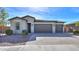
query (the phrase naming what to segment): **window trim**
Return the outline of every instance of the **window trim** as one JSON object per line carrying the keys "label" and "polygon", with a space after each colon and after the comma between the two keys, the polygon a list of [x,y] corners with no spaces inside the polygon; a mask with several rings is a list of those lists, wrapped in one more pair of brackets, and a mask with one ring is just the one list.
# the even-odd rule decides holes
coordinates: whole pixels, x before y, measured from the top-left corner
{"label": "window trim", "polygon": [[20,22],[16,22],[16,30],[19,30],[20,28]]}

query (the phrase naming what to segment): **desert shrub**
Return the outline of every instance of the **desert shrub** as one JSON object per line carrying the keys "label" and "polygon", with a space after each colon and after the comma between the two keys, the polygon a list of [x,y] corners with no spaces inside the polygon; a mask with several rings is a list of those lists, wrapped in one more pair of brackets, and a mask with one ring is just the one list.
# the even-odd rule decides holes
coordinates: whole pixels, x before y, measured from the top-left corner
{"label": "desert shrub", "polygon": [[5,33],[8,35],[12,35],[13,33],[14,32],[10,29],[7,29],[6,31],[5,29]]}
{"label": "desert shrub", "polygon": [[29,33],[25,30],[22,30],[22,35],[27,35]]}
{"label": "desert shrub", "polygon": [[73,31],[73,34],[79,34],[79,30],[75,30],[77,31]]}

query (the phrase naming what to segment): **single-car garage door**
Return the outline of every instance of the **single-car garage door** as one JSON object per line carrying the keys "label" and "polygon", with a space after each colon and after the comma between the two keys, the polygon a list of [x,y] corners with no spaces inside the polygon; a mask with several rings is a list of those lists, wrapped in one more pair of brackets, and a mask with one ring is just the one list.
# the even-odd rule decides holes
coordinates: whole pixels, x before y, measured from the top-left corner
{"label": "single-car garage door", "polygon": [[34,32],[37,33],[52,33],[52,25],[50,24],[35,24],[34,27]]}
{"label": "single-car garage door", "polygon": [[56,26],[56,33],[62,33],[63,31],[63,25],[59,24],[57,25]]}

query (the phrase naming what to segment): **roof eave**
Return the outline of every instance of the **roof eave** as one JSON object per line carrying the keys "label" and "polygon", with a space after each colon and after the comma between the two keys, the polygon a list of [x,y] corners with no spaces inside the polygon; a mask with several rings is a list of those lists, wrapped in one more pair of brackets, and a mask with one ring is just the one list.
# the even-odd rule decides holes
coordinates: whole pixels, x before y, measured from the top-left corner
{"label": "roof eave", "polygon": [[12,17],[14,18],[8,19],[9,21],[19,18],[17,19],[27,20],[19,17]]}

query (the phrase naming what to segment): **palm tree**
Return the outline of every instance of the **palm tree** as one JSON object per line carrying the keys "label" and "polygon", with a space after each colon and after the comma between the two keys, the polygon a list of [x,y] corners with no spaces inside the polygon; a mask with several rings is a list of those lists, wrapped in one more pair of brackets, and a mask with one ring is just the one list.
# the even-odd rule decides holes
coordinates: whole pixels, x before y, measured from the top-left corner
{"label": "palm tree", "polygon": [[3,29],[4,25],[8,24],[6,23],[5,20],[8,16],[8,14],[5,9],[6,8],[2,8],[1,6],[0,11],[0,24],[2,27],[2,28],[1,32],[4,33]]}

